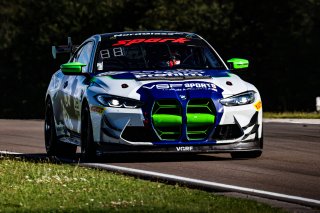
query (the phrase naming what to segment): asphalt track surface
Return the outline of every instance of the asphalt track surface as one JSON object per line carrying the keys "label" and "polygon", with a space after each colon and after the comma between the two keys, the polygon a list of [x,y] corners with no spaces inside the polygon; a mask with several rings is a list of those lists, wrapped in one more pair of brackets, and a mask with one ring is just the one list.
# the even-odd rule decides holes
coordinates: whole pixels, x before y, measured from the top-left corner
{"label": "asphalt track surface", "polygon": [[[100,159],[100,163],[169,174],[185,177],[251,188],[307,198],[320,200],[320,124],[300,124],[268,122],[264,124],[264,152],[261,158],[255,159],[237,160],[231,159],[230,154],[197,154],[187,155],[183,154],[177,155],[173,154],[141,155],[117,155],[109,156],[105,159]],[[0,120],[0,150],[35,155],[45,155],[43,129],[43,121],[29,120]]]}

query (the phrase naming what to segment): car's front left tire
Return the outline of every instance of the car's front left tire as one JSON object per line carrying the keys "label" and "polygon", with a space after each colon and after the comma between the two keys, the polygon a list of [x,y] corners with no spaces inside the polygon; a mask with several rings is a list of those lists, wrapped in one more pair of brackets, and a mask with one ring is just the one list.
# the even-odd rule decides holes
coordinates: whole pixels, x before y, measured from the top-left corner
{"label": "car's front left tire", "polygon": [[75,155],[77,147],[76,145],[65,143],[62,142],[57,139],[56,131],[54,117],[52,104],[50,100],[49,99],[46,103],[45,116],[44,133],[45,131],[45,145],[46,151],[49,156],[58,156],[71,157]]}

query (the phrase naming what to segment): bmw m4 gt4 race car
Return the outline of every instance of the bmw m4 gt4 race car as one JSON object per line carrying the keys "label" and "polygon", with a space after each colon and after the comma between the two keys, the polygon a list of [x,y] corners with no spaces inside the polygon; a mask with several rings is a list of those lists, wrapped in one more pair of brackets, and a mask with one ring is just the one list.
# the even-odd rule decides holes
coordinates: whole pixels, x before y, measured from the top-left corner
{"label": "bmw m4 gt4 race car", "polygon": [[53,155],[65,154],[70,155],[75,154],[77,146],[81,146],[81,153],[88,158],[112,152],[122,153],[131,152],[196,152],[231,153],[232,158],[255,158],[261,155],[263,146],[262,123],[262,103],[258,90],[252,85],[242,80],[232,72],[238,69],[244,69],[248,67],[248,61],[244,59],[232,58],[225,63],[207,41],[193,33],[161,31],[148,31],[146,32],[126,32],[95,35],[87,39],[78,47],[72,46],[71,42],[66,46],[53,47],[53,55],[64,52],[72,53],[68,63],[62,64],[59,70],[53,74],[46,94],[45,103],[46,107],[45,118],[45,145],[48,154]]}

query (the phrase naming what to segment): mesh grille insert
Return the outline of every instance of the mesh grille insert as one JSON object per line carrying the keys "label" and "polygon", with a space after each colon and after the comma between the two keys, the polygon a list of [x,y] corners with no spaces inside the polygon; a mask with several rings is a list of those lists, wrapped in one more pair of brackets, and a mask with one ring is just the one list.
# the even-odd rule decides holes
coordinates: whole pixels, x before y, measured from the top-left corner
{"label": "mesh grille insert", "polygon": [[182,119],[182,111],[180,103],[176,100],[172,99],[168,99],[166,100],[158,100],[154,105],[152,112],[152,121],[156,131],[161,140],[177,140],[179,139],[181,135]]}
{"label": "mesh grille insert", "polygon": [[[154,127],[157,134],[161,140],[171,140],[175,141],[179,139],[182,135],[183,122],[182,107],[179,101],[174,99],[157,100],[153,106],[152,113],[152,122]],[[186,107],[186,128],[187,132],[186,136],[188,140],[203,140],[207,138],[214,125],[215,121],[215,117],[216,113],[215,108],[211,99],[191,99],[188,103]]]}
{"label": "mesh grille insert", "polygon": [[193,99],[191,100],[190,100],[187,106],[187,136],[189,140],[202,140],[208,137],[208,134],[213,127],[215,120],[215,109],[211,100],[209,99]]}

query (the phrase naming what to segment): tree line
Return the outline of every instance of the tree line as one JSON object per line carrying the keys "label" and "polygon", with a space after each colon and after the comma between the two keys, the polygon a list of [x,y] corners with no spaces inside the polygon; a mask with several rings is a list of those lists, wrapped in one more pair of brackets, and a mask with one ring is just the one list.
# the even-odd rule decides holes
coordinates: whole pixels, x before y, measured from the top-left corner
{"label": "tree line", "polygon": [[200,35],[210,42],[225,60],[234,57],[239,57],[249,59],[250,67],[248,71],[238,73],[243,79],[252,83],[260,90],[265,111],[315,111],[315,97],[320,96],[318,62],[320,43],[320,0],[297,0],[285,1],[265,0],[261,1],[247,0],[236,1],[228,0],[159,0],[155,1],[141,0],[10,0],[2,0],[0,4],[0,87],[1,91],[0,118],[42,118],[44,113],[44,96],[51,76],[63,61],[54,61],[51,55],[51,45],[66,44],[66,37],[71,36],[74,43],[80,43],[91,35],[109,32],[139,30],[172,30],[194,32]]}

